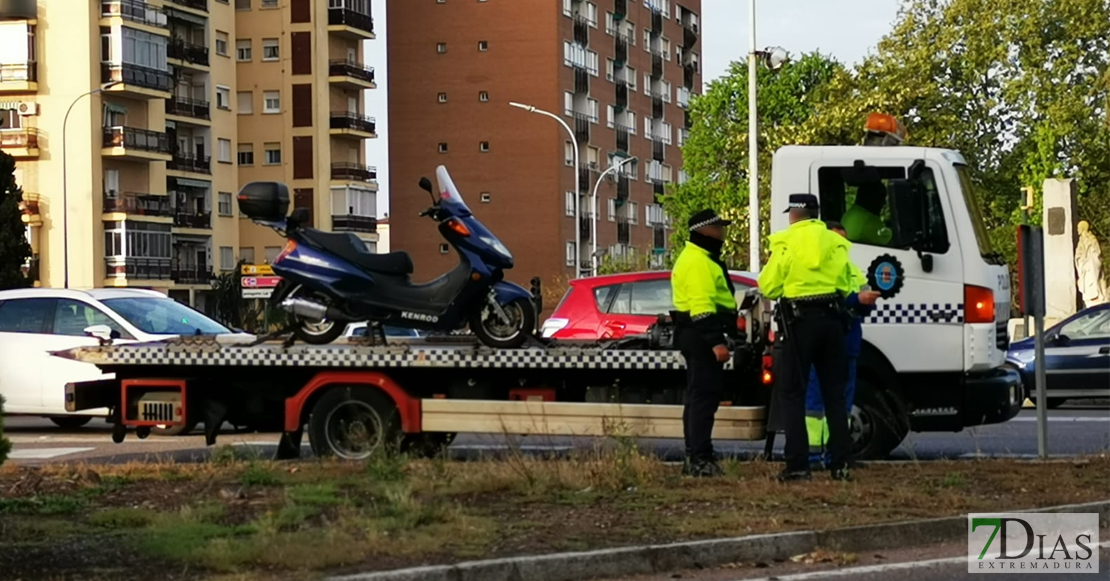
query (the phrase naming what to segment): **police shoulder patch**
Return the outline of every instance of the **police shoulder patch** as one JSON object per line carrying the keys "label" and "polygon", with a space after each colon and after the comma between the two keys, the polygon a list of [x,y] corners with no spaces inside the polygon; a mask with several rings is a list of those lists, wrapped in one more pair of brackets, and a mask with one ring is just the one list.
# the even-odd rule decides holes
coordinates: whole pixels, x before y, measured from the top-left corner
{"label": "police shoulder patch", "polygon": [[889,299],[898,294],[904,284],[905,274],[903,267],[898,259],[891,255],[885,254],[874,259],[867,270],[867,279],[872,289],[880,293],[883,298]]}

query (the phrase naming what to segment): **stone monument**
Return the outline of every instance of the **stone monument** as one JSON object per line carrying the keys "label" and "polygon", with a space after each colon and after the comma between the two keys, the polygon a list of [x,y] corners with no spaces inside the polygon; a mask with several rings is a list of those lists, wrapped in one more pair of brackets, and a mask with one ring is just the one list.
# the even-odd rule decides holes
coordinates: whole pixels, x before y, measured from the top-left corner
{"label": "stone monument", "polygon": [[1074,262],[1077,274],[1077,286],[1085,308],[1108,302],[1107,289],[1102,277],[1101,251],[1098,240],[1091,232],[1087,221],[1080,221],[1077,226],[1078,240],[1075,251]]}
{"label": "stone monument", "polygon": [[1049,326],[1077,312],[1077,285],[1075,253],[1077,238],[1077,183],[1071,179],[1046,179],[1043,184],[1044,271],[1045,277],[1046,322]]}

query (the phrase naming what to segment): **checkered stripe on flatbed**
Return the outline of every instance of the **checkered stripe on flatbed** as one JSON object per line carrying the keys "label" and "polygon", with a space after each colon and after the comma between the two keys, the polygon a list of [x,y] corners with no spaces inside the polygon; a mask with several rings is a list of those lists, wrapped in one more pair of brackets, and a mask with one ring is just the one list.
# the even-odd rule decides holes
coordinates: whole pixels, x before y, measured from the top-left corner
{"label": "checkered stripe on flatbed", "polygon": [[864,320],[864,324],[963,324],[963,304],[941,303],[891,303],[880,301],[872,311]]}
{"label": "checkered stripe on flatbed", "polygon": [[591,348],[527,349],[499,350],[480,348],[371,347],[341,346],[315,347],[297,346],[286,348],[276,345],[263,345],[251,347],[228,346],[197,348],[185,346],[160,345],[122,346],[81,349],[75,356],[79,360],[106,366],[250,367],[259,366],[335,368],[465,368],[629,370],[680,370],[685,368],[683,357],[676,351],[624,350]]}

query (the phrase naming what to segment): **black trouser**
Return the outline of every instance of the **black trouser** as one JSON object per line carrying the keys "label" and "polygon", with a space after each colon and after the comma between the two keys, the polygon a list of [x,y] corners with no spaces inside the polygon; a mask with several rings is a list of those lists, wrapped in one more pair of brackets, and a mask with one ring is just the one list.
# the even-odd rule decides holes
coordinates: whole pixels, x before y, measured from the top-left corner
{"label": "black trouser", "polygon": [[724,364],[717,361],[713,351],[713,345],[709,345],[698,330],[689,325],[681,325],[676,330],[676,342],[686,362],[687,374],[686,400],[683,412],[683,421],[686,457],[691,459],[713,461],[715,457],[712,441],[712,432],[716,413],[719,407],[724,388]]}
{"label": "black trouser", "polygon": [[779,359],[775,362],[775,375],[783,392],[781,400],[786,441],[784,445],[787,471],[808,471],[809,463],[808,438],[805,421],[805,400],[810,368],[814,368],[818,377],[829,430],[828,448],[831,470],[845,467],[850,448],[850,438],[845,400],[845,390],[847,378],[847,363],[843,317],[829,304],[807,306],[802,302],[798,309],[799,315],[788,322]]}

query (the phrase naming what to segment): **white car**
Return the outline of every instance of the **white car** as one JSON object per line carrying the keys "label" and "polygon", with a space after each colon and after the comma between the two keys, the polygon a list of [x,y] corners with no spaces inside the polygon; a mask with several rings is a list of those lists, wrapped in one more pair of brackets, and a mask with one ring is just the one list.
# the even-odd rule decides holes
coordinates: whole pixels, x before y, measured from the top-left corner
{"label": "white car", "polygon": [[184,335],[228,334],[232,331],[202,314],[156,291],[133,289],[103,289],[81,290],[51,289],[0,290],[0,393],[5,399],[4,410],[5,414],[45,416],[62,428],[81,427],[93,418],[107,416],[108,410],[88,410],[74,415],[65,411],[64,395],[66,383],[109,378],[94,365],[52,356],[51,352],[85,346],[97,346],[100,340],[90,334],[104,335],[106,330],[118,343],[157,341]]}

